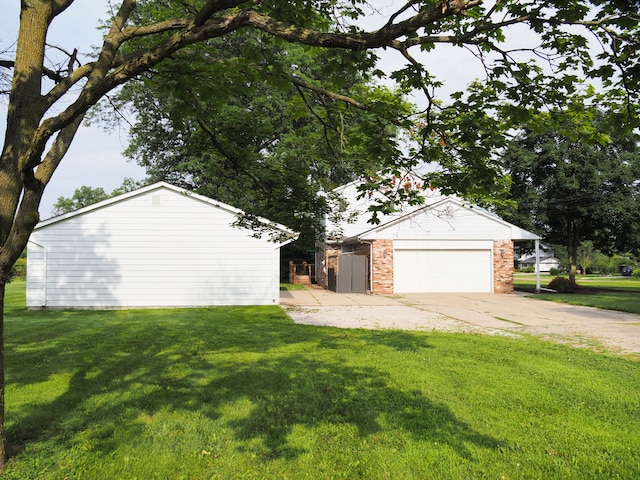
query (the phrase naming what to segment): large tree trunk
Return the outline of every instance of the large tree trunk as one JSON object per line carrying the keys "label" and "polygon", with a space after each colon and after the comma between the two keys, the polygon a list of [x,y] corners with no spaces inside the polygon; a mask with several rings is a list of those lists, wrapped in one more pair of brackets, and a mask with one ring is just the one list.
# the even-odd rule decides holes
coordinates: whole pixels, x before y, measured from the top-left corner
{"label": "large tree trunk", "polygon": [[[43,2],[35,2],[35,6],[22,6],[20,28],[17,44],[13,81],[9,100],[6,131],[0,166],[0,245],[4,247],[13,225],[13,221],[23,186],[23,178],[29,169],[25,155],[29,148],[43,113],[44,104],[41,94],[41,81],[46,33],[50,14],[43,6]],[[5,270],[6,266],[3,258],[0,267]]]}
{"label": "large tree trunk", "polygon": [[569,276],[570,280],[575,281],[576,279],[578,261],[579,233],[579,221],[576,219],[570,218],[568,222],[568,242],[567,247],[570,267]]}
{"label": "large tree trunk", "polygon": [[[41,87],[46,33],[53,14],[54,2],[35,0],[31,2],[22,2],[20,28],[17,42],[12,87],[9,99],[5,139],[0,160],[0,298],[0,371],[0,468],[4,468],[6,461],[6,435],[4,427],[4,352],[3,333],[5,285],[12,267],[24,248],[31,232],[38,220],[38,206],[43,187],[36,187],[33,169],[41,157],[35,152],[30,156],[26,154],[32,146],[33,135],[37,128],[44,113],[44,104],[41,92]],[[22,205],[18,213],[18,205],[21,200]]]}

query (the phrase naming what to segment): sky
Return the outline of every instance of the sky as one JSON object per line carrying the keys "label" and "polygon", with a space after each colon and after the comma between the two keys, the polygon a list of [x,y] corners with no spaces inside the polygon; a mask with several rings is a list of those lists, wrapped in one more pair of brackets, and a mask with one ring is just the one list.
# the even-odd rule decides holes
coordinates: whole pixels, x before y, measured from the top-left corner
{"label": "sky", "polygon": [[[127,146],[128,132],[123,128],[107,131],[100,125],[83,126],[79,130],[67,154],[45,190],[40,211],[41,218],[46,219],[52,215],[52,208],[59,197],[72,197],[75,190],[84,185],[96,188],[101,187],[108,193],[121,185],[125,177],[141,181],[145,176],[144,170],[121,154]],[[76,46],[81,53],[101,44],[101,34],[97,29],[99,20],[106,17],[107,1],[83,0],[74,2],[66,11],[54,20],[47,39],[49,44],[60,46],[71,52]],[[475,64],[471,57],[458,49],[450,49],[440,55],[430,56],[432,62],[447,80],[445,88],[452,91],[461,88],[474,78],[469,73],[470,64]],[[16,39],[19,19],[19,0],[4,0],[3,10],[0,16],[0,51],[9,48]],[[395,67],[405,62],[397,53],[385,53],[380,67],[385,71],[391,71]],[[382,13],[389,13],[394,5],[404,4],[404,0],[379,0]],[[4,134],[6,127],[6,100],[0,100],[0,133]]]}
{"label": "sky", "polygon": [[[53,206],[60,196],[71,197],[76,189],[85,184],[94,188],[101,187],[108,193],[121,185],[124,178],[143,179],[145,175],[144,169],[129,161],[121,153],[126,148],[128,131],[124,130],[115,130],[106,132],[101,125],[83,126],[79,130],[70,148],[45,191],[41,205],[40,212],[41,219],[50,218]],[[50,44],[61,45],[70,52],[77,46],[80,52],[87,51],[89,46],[98,46],[101,42],[101,33],[96,29],[99,19],[105,17],[105,2],[83,0],[74,2],[67,10],[55,20],[47,40]],[[0,51],[10,46],[8,39],[14,41],[17,37],[20,0],[3,0],[2,13],[0,17]],[[0,131],[3,137],[6,129],[6,99],[0,103]]]}

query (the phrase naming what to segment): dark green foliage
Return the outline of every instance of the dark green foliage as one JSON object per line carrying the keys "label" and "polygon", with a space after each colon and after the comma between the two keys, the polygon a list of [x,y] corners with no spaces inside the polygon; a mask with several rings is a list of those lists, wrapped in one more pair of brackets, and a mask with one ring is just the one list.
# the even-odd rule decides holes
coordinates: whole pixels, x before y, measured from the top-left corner
{"label": "dark green foliage", "polygon": [[[372,75],[373,57],[367,52],[338,51],[289,45],[262,33],[239,33],[232,37],[212,40],[174,56],[142,82],[130,83],[121,93],[119,101],[132,104],[137,116],[127,153],[145,167],[150,181],[165,180],[233,205],[247,212],[244,222],[253,227],[255,216],[262,216],[302,232],[302,240],[296,243],[305,251],[312,251],[327,207],[325,197],[318,195],[356,178],[364,172],[378,169],[386,159],[398,155],[394,118],[409,108],[400,97],[384,88],[366,84]],[[358,97],[369,106],[364,110],[333,98],[329,91],[343,91]]]}
{"label": "dark green foliage", "polygon": [[9,277],[9,281],[12,281],[16,279],[21,280],[26,280],[26,275],[27,261],[26,257],[21,257],[16,261],[11,270]]}
{"label": "dark green foliage", "polygon": [[611,123],[611,117],[595,110],[578,109],[542,116],[507,146],[503,158],[504,164],[512,179],[511,195],[518,207],[517,211],[506,209],[500,210],[501,215],[520,226],[541,233],[546,241],[566,246],[573,275],[580,260],[578,247],[584,240],[590,240],[595,248],[607,253],[618,251],[632,251],[640,247],[640,225],[636,220],[640,215],[640,186],[637,181],[640,173],[640,156],[637,146],[638,136],[614,129]]}
{"label": "dark green foliage", "polygon": [[[375,12],[366,2],[261,2],[236,5],[299,27],[291,44],[265,28],[235,30],[181,50],[140,78],[141,84],[126,88],[121,99],[131,101],[138,116],[128,154],[147,167],[152,179],[165,179],[233,204],[252,214],[266,216],[301,231],[316,229],[327,205],[315,193],[330,190],[335,184],[361,177],[363,196],[374,190],[385,192],[371,213],[392,211],[403,203],[421,203],[420,189],[437,188],[483,205],[510,205],[504,197],[511,184],[495,153],[505,147],[505,133],[522,124],[535,125],[537,111],[565,106],[578,92],[591,102],[608,107],[616,126],[634,124],[637,95],[635,68],[637,19],[628,6],[598,2],[557,0],[552,2],[510,1],[462,7],[465,12],[427,20],[434,10],[454,9],[462,3],[416,2],[411,9],[427,17],[405,25],[404,42],[392,45],[406,57],[406,63],[390,74],[399,88],[393,93],[370,86],[380,73],[375,67],[376,54],[364,48],[330,49],[331,39],[312,41],[302,27],[314,28],[316,32],[359,33],[358,22],[348,23]],[[418,46],[425,53],[441,48],[436,38],[453,45],[475,49],[487,77],[471,83],[466,92],[455,92],[449,100],[436,98],[437,89],[447,83],[433,73],[430,62],[409,52],[409,47]],[[200,3],[146,1],[136,9],[134,19],[138,24],[197,13]],[[512,48],[504,25],[521,22],[532,31],[533,45]],[[399,189],[394,182],[427,162],[433,165],[413,189]],[[425,93],[426,107],[418,114],[409,111],[399,95],[417,90]],[[607,96],[583,86],[583,79],[604,81],[609,88]],[[129,41],[128,52],[145,47],[150,39],[143,37]],[[594,34],[601,41],[596,59],[591,42]],[[412,139],[406,146],[400,142],[397,132]],[[566,30],[565,24],[582,25],[585,29]],[[396,15],[388,23],[400,22]]]}
{"label": "dark green foliage", "polygon": [[143,186],[143,182],[137,182],[129,178],[125,178],[121,186],[115,189],[111,194],[107,194],[101,187],[94,188],[89,186],[83,186],[77,188],[71,198],[59,197],[53,208],[53,215],[60,215],[74,211],[87,206],[92,205],[106,199],[134,190]]}
{"label": "dark green foliage", "polygon": [[60,215],[66,213],[71,212],[109,198],[109,195],[100,187],[95,188],[88,186],[83,186],[76,189],[72,197],[71,198],[59,197],[54,205],[53,210],[53,215]]}

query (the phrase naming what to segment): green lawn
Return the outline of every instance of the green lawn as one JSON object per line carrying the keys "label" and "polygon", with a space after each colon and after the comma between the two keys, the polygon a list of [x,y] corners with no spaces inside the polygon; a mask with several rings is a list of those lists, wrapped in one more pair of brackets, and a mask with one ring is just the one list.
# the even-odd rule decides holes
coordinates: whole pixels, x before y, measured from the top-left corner
{"label": "green lawn", "polygon": [[[636,277],[624,277],[620,276],[614,277],[609,277],[586,275],[577,275],[576,282],[580,285],[589,288],[606,288],[610,289],[634,291],[640,292],[640,278]],[[518,287],[535,287],[536,281],[536,275],[531,273],[514,273],[514,284]],[[544,287],[548,285],[551,280],[556,277],[546,274],[541,274],[541,286]],[[558,275],[563,276],[568,278],[568,274]]]}
{"label": "green lawn", "polygon": [[280,290],[288,291],[305,290],[307,287],[305,285],[301,284],[281,283],[280,286]]}
{"label": "green lawn", "polygon": [[[541,300],[547,300],[564,303],[589,306],[632,313],[640,314],[640,279],[636,277],[614,277],[578,276],[576,282],[584,288],[584,292],[569,294],[547,293],[536,294],[534,298]],[[525,289],[534,288],[536,283],[535,274],[514,274],[514,283],[516,288]],[[545,288],[554,277],[547,275],[541,275],[541,286]]]}
{"label": "green lawn", "polygon": [[345,330],[292,324],[279,307],[254,307],[120,311],[29,312],[24,309],[24,282],[9,285],[6,332],[8,437],[15,454],[2,479],[356,479],[475,479],[640,479],[640,361],[571,348],[531,338],[516,339],[477,335],[388,331]]}

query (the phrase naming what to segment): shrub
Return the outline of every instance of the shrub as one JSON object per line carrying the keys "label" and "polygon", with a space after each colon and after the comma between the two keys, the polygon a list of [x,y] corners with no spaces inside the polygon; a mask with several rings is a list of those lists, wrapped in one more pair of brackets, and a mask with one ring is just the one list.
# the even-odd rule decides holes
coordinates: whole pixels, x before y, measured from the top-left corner
{"label": "shrub", "polygon": [[552,276],[558,276],[559,272],[559,269],[554,267],[551,267],[549,271],[549,274]]}
{"label": "shrub", "polygon": [[26,268],[27,258],[18,258],[11,270],[9,277],[10,280],[16,279],[25,280],[26,278]]}
{"label": "shrub", "polygon": [[637,268],[633,270],[632,275],[634,277],[640,278],[640,268]]}
{"label": "shrub", "polygon": [[573,280],[563,277],[556,277],[548,284],[548,288],[555,290],[560,293],[574,293],[580,291],[580,286]]}

